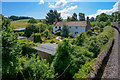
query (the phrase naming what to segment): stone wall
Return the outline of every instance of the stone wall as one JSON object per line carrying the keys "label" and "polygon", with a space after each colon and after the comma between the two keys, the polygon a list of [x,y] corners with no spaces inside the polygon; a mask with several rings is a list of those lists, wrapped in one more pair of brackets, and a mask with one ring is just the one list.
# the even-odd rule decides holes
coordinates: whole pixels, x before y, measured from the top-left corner
{"label": "stone wall", "polygon": [[112,39],[108,42],[110,43],[108,44],[106,49],[103,50],[100,54],[100,56],[99,54],[96,60],[93,64],[92,68],[93,68],[90,72],[90,73],[87,78],[90,79],[96,78],[100,78],[100,77],[102,73],[101,74],[102,70],[102,69],[104,65],[105,59],[109,58],[110,52],[111,51],[114,44],[114,39]]}

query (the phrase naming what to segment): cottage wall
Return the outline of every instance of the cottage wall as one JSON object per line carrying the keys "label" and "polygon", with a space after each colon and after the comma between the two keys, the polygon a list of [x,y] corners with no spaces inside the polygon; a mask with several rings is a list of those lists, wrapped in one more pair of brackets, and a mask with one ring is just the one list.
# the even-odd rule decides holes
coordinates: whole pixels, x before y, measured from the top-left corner
{"label": "cottage wall", "polygon": [[[56,30],[57,31],[59,28],[59,26],[53,26],[53,32],[54,34]],[[63,26],[61,26],[60,28],[61,30]]]}
{"label": "cottage wall", "polygon": [[[81,32],[86,31],[86,27],[84,26],[79,27],[77,26],[72,26],[70,27],[69,25],[69,31],[72,33],[73,37],[77,36],[76,32],[77,33],[80,34]],[[53,32],[54,34],[56,30],[57,31],[59,28],[59,26],[55,27],[54,25],[53,28]],[[64,27],[62,26],[60,29],[62,29]]]}
{"label": "cottage wall", "polygon": [[85,31],[85,27],[86,29],[85,25],[84,27],[80,27],[72,26],[73,27],[69,27],[70,32],[72,33],[73,37],[77,36],[76,32],[77,33],[78,31],[78,35],[79,34],[84,31]]}

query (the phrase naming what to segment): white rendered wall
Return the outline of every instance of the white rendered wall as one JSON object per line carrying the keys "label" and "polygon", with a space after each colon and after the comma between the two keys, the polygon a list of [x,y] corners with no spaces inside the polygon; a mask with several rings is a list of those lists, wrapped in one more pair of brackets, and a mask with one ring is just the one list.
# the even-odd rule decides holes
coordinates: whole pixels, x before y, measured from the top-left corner
{"label": "white rendered wall", "polygon": [[[83,27],[77,27],[76,29],[76,26],[72,26],[68,28],[70,29],[68,30],[72,33],[73,37],[77,36],[78,35],[74,33],[77,32],[79,33],[77,34],[79,34],[84,31],[85,31],[85,29],[86,27],[81,26]],[[54,25],[53,27],[53,33],[55,33],[55,31],[59,29],[59,27],[58,25],[56,29]],[[61,28],[62,30],[63,25]]]}

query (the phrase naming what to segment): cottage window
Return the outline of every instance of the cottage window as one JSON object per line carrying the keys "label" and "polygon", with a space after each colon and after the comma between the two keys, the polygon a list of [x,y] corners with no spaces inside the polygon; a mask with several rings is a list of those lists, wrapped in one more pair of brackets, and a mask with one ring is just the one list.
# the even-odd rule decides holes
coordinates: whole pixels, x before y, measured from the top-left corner
{"label": "cottage window", "polygon": [[71,27],[70,26],[70,28],[71,28]]}
{"label": "cottage window", "polygon": [[75,28],[78,29],[78,27]]}
{"label": "cottage window", "polygon": [[78,32],[75,32],[75,34],[78,34]]}
{"label": "cottage window", "polygon": [[57,28],[57,26],[54,27]]}
{"label": "cottage window", "polygon": [[60,29],[61,29],[60,25],[59,28]]}

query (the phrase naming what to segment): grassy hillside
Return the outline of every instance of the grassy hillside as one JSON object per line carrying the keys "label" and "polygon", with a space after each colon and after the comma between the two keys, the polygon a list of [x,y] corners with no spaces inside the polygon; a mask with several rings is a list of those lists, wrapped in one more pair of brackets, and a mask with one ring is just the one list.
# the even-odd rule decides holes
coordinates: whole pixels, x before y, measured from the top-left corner
{"label": "grassy hillside", "polygon": [[[29,23],[28,24],[29,19],[22,19],[24,20],[20,20],[12,21],[11,23],[11,27],[12,25],[15,29],[20,28],[25,28]],[[38,25],[42,22],[39,22],[39,20],[41,19],[37,19],[38,21],[38,23],[34,24],[37,25]]]}
{"label": "grassy hillside", "polygon": [[28,22],[30,20],[28,19],[24,19],[20,20],[12,21],[13,22]]}

